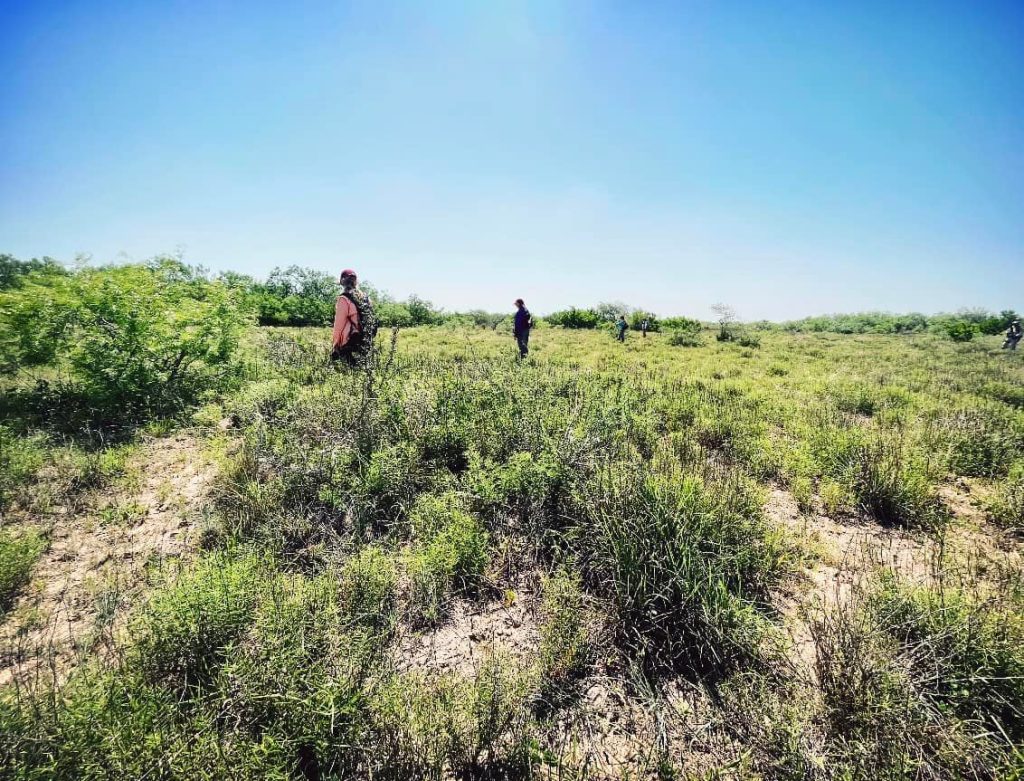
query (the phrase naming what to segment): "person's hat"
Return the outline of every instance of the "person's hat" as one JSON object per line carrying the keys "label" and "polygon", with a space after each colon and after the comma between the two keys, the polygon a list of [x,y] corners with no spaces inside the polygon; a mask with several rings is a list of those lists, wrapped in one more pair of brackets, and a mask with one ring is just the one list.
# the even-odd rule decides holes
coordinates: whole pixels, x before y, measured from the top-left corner
{"label": "person's hat", "polygon": [[517,298],[514,303],[515,305],[519,306],[524,305],[524,303],[523,299],[519,298]]}
{"label": "person's hat", "polygon": [[340,273],[339,281],[344,278],[347,277],[357,278],[356,272],[351,269],[345,269]]}

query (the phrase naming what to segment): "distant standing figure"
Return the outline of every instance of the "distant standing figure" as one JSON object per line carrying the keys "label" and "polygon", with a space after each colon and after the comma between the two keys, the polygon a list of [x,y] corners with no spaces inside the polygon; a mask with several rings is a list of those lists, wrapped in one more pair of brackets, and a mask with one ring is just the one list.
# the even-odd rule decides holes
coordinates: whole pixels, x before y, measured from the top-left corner
{"label": "distant standing figure", "polygon": [[372,305],[367,295],[358,289],[356,272],[347,268],[340,275],[339,282],[342,286],[342,292],[337,298],[332,340],[331,361],[343,361],[352,366],[365,362],[371,351],[376,333],[377,325]]}
{"label": "distant standing figure", "polygon": [[615,325],[616,329],[616,337],[619,342],[624,342],[625,337],[625,333],[628,327],[626,320],[624,315],[621,315]]}
{"label": "distant standing figure", "polygon": [[646,318],[641,321],[640,327],[641,325],[642,338],[646,338],[649,326],[649,322]]}
{"label": "distant standing figure", "polygon": [[1006,333],[1006,339],[1002,347],[1012,350],[1016,350],[1017,345],[1020,341],[1024,332],[1018,319],[1014,319],[1011,323]]}
{"label": "distant standing figure", "polygon": [[529,337],[532,326],[532,319],[529,311],[525,306],[523,299],[519,298],[514,302],[517,309],[514,319],[513,328],[513,334],[516,340],[519,351],[519,359],[527,357],[529,349]]}

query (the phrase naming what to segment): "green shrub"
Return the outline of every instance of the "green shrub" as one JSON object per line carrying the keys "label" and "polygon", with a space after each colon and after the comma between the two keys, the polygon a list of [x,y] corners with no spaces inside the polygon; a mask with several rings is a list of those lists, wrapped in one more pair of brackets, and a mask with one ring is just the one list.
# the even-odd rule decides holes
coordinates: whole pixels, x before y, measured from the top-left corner
{"label": "green shrub", "polygon": [[594,329],[601,325],[603,319],[599,313],[592,309],[577,309],[573,307],[567,310],[552,313],[544,319],[550,324],[570,329]]}
{"label": "green shrub", "polygon": [[673,346],[693,347],[702,345],[703,341],[701,337],[702,325],[696,321],[691,321],[693,326],[687,327],[665,327],[668,337],[668,343]]}
{"label": "green shrub", "polygon": [[359,745],[365,737],[364,688],[367,676],[381,665],[379,638],[372,633],[347,634],[341,631],[335,585],[329,574],[314,578],[278,575],[266,584],[252,620],[220,671],[218,684],[227,719],[238,736],[269,734],[286,749],[291,760],[303,763],[307,771],[317,767],[320,773],[350,776],[359,764]]}
{"label": "green shrub", "polygon": [[579,576],[566,571],[561,571],[543,580],[543,621],[540,632],[539,661],[541,678],[547,688],[558,689],[584,673],[592,652],[589,635],[587,602]]}
{"label": "green shrub", "polygon": [[938,494],[927,463],[899,441],[878,440],[861,447],[857,455],[857,472],[854,480],[853,489],[860,507],[881,523],[935,531],[948,521],[949,513]]}
{"label": "green shrub", "polygon": [[908,588],[887,578],[864,594],[857,591],[851,604],[821,615],[814,624],[818,677],[821,684],[829,760],[842,777],[861,779],[1000,777],[1020,758],[1013,744],[1020,741],[1023,708],[1021,626],[1019,607],[982,603],[955,593]]}
{"label": "green shrub", "polygon": [[555,454],[547,452],[536,454],[528,452],[515,452],[503,464],[482,458],[476,453],[471,454],[466,480],[476,503],[490,520],[491,528],[502,526],[511,521],[518,532],[539,536],[556,523],[558,507],[567,480],[562,463]]}
{"label": "green shrub", "polygon": [[18,367],[58,362],[71,368],[70,385],[57,389],[65,404],[52,410],[56,416],[69,414],[64,407],[73,402],[77,413],[99,423],[130,421],[161,414],[175,413],[199,399],[205,391],[221,388],[236,375],[232,360],[245,319],[232,292],[223,285],[211,282],[175,260],[159,259],[148,265],[131,265],[82,270],[69,277],[53,277],[0,294],[0,333],[5,333],[4,345]]}
{"label": "green shrub", "polygon": [[1015,744],[1024,741],[1024,614],[1020,610],[1021,606],[997,595],[983,601],[952,589],[933,589],[902,586],[890,577],[872,597],[870,607],[876,619],[906,652],[911,679],[926,697],[945,711],[953,711],[961,718],[983,725],[996,724]]}
{"label": "green shrub", "polygon": [[739,661],[754,659],[764,624],[753,607],[767,597],[768,588],[787,568],[788,553],[780,537],[763,522],[759,498],[737,479],[709,482],[694,474],[668,472],[637,477],[626,473],[591,489],[581,504],[586,518],[579,531],[589,587],[611,600],[615,608],[619,643],[649,666],[724,672]]}
{"label": "green shrub", "polygon": [[952,341],[959,342],[965,342],[973,340],[976,332],[974,327],[970,323],[962,321],[959,321],[950,323],[945,326],[945,330],[948,336]]}
{"label": "green shrub", "polygon": [[486,659],[473,679],[467,680],[452,676],[425,677],[414,674],[400,675],[377,693],[373,709],[376,735],[380,741],[371,761],[376,765],[374,777],[430,779],[443,777],[447,773],[460,778],[529,778],[535,739],[529,717],[531,700],[534,694],[533,681],[505,657],[495,656]]}
{"label": "green shrub", "polygon": [[154,592],[135,621],[133,635],[137,638],[132,650],[133,664],[151,681],[164,683],[182,690],[209,682],[245,628],[251,622],[260,598],[260,586],[266,575],[266,564],[259,558],[248,556],[238,558],[225,554],[212,554],[168,584]]}
{"label": "green shrub", "polygon": [[429,623],[438,620],[445,612],[449,595],[454,591],[467,591],[477,587],[488,561],[488,534],[478,520],[463,509],[460,502],[450,495],[439,497],[425,494],[417,502],[409,517],[415,541],[407,561],[410,584],[410,600],[413,617],[417,620]]}
{"label": "green shrub", "polygon": [[28,484],[37,471],[44,464],[45,454],[40,437],[20,437],[7,427],[0,425],[0,511],[5,510],[13,501],[22,487]]}
{"label": "green shrub", "polygon": [[935,442],[935,447],[944,449],[948,454],[949,467],[956,474],[970,476],[993,476],[1005,474],[1016,456],[1024,450],[1024,429],[1013,413],[998,405],[990,403],[961,407],[945,413],[936,421],[931,435]]}
{"label": "green shrub", "polygon": [[994,494],[987,504],[988,515],[996,524],[1013,533],[1024,534],[1024,461],[1018,461],[1013,466],[1006,477],[1000,480],[995,489]]}
{"label": "green shrub", "polygon": [[16,534],[7,529],[0,529],[0,617],[4,614],[11,605],[17,593],[29,580],[32,568],[46,545],[44,539],[36,531],[25,529]]}
{"label": "green shrub", "polygon": [[381,629],[386,628],[393,624],[397,574],[392,556],[378,546],[371,545],[364,548],[347,560],[342,568],[340,580],[340,601],[343,614],[349,622]]}

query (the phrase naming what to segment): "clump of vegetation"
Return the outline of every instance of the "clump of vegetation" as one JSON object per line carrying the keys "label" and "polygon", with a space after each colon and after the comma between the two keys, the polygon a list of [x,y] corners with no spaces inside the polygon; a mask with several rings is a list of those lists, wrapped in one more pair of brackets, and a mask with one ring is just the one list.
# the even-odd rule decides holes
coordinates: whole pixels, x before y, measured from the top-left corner
{"label": "clump of vegetation", "polygon": [[553,312],[544,319],[552,325],[570,329],[594,329],[602,324],[603,319],[599,313],[592,309],[579,309],[572,307],[567,310]]}
{"label": "clump of vegetation", "polygon": [[673,318],[663,321],[662,326],[668,334],[669,345],[678,346],[693,347],[699,346],[703,343],[700,337],[703,326],[701,322],[684,318]]}
{"label": "clump of vegetation", "polygon": [[0,424],[0,511],[6,510],[19,490],[32,479],[36,472],[45,463],[46,451],[39,437],[19,437],[8,427]]}
{"label": "clump of vegetation", "polygon": [[0,345],[17,367],[48,366],[69,372],[69,379],[51,383],[43,379],[32,388],[17,388],[9,392],[18,404],[41,418],[103,424],[139,421],[153,416],[174,414],[202,398],[204,393],[226,388],[238,373],[233,358],[246,318],[229,288],[206,278],[201,272],[172,259],[158,259],[150,264],[87,268],[70,275],[26,275],[19,286],[0,294]]}
{"label": "clump of vegetation", "polygon": [[590,638],[589,613],[587,601],[579,576],[569,571],[561,571],[545,579],[543,586],[543,620],[539,651],[539,664],[542,680],[547,687],[556,690],[566,685],[584,673],[593,651]]}
{"label": "clump of vegetation", "polygon": [[1002,333],[1017,316],[1011,309],[995,314],[982,310],[967,310],[952,314],[940,314],[929,316],[920,313],[896,314],[882,312],[824,315],[781,324],[782,328],[797,332],[830,332],[844,334],[908,334],[936,330],[947,333],[949,327],[956,327],[956,331],[962,331],[964,326],[970,328],[972,335],[967,340],[972,339],[975,332],[987,335]]}
{"label": "clump of vegetation", "polygon": [[818,672],[823,694],[825,723],[831,760],[850,778],[902,778],[911,770],[934,777],[998,777],[1020,763],[1018,753],[1024,704],[1021,608],[1010,591],[984,600],[946,589],[935,590],[905,586],[888,577],[849,606],[822,617],[815,624]]}
{"label": "clump of vegetation", "polygon": [[418,621],[428,623],[437,621],[445,612],[449,596],[454,592],[466,592],[478,587],[488,560],[488,534],[479,521],[461,507],[457,499],[451,496],[437,497],[425,494],[417,503],[410,515],[414,541],[407,565],[411,584],[410,609]]}
{"label": "clump of vegetation", "polygon": [[234,558],[227,554],[217,554],[203,560],[197,568],[156,591],[139,616],[133,633],[139,638],[134,646],[134,666],[153,682],[172,683],[182,691],[209,683],[218,668],[227,658],[229,650],[252,620],[259,602],[261,581],[266,577],[266,563],[253,556]]}
{"label": "clump of vegetation", "polygon": [[975,330],[970,323],[962,321],[949,323],[945,326],[945,330],[950,339],[955,342],[967,342],[973,340],[975,334]]}
{"label": "clump of vegetation", "polygon": [[857,457],[858,469],[854,487],[857,500],[863,509],[882,523],[933,530],[940,528],[948,518],[948,513],[937,493],[928,462],[907,450],[904,443],[895,440],[867,443],[860,448]]}
{"label": "clump of vegetation", "polygon": [[764,625],[754,607],[767,598],[768,588],[786,568],[786,547],[781,537],[764,525],[759,500],[741,480],[711,481],[691,473],[672,471],[640,477],[621,472],[589,489],[582,503],[587,516],[586,533],[580,540],[590,587],[613,603],[619,644],[654,669],[681,669],[704,672],[729,670],[735,663],[755,659]]}
{"label": "clump of vegetation", "polygon": [[344,564],[340,578],[340,601],[342,613],[352,623],[379,629],[388,628],[393,623],[397,583],[397,572],[393,558],[383,549],[373,544],[364,548],[354,555]]}
{"label": "clump of vegetation", "polygon": [[6,529],[0,529],[0,618],[7,611],[18,591],[28,582],[34,564],[45,547],[45,541],[36,531],[24,530],[16,534]]}
{"label": "clump of vegetation", "polygon": [[1019,535],[1024,533],[1024,462],[1017,461],[1013,466],[1006,477],[998,483],[994,495],[988,503],[988,512],[993,521],[1008,531]]}

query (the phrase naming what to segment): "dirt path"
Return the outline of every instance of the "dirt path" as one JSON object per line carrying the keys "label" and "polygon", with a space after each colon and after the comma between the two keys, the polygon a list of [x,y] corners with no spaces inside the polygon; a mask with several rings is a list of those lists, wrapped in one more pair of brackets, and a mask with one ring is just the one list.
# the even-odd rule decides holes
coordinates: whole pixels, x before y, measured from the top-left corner
{"label": "dirt path", "polygon": [[144,586],[148,567],[168,558],[179,557],[190,548],[197,519],[201,516],[204,498],[215,469],[194,437],[184,433],[144,442],[130,460],[127,472],[137,477],[87,498],[76,508],[58,508],[50,532],[50,546],[34,567],[30,584],[0,625],[0,684],[47,675],[63,676],[84,653],[110,641],[115,624]]}

